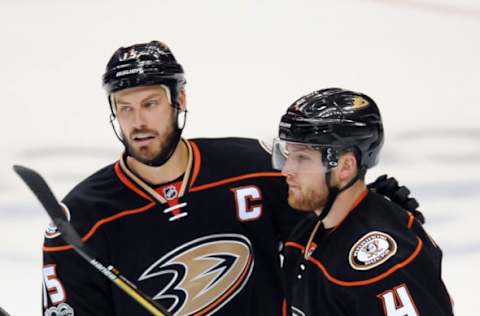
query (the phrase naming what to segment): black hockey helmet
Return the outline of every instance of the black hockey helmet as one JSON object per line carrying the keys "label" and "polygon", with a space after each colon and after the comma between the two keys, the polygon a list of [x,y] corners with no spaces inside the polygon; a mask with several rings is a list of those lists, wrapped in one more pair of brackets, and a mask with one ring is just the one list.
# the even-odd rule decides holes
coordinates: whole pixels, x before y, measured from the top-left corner
{"label": "black hockey helmet", "polygon": [[287,109],[287,113],[282,116],[279,128],[279,139],[283,141],[312,145],[322,148],[324,161],[327,168],[335,167],[340,153],[347,149],[355,149],[358,155],[359,167],[367,169],[377,164],[379,152],[383,144],[383,126],[379,110],[375,102],[368,95],[338,88],[329,88],[313,92],[297,100]]}
{"label": "black hockey helmet", "polygon": [[[282,116],[279,128],[279,138],[274,141],[272,160],[274,168],[282,169],[289,155],[288,145],[301,146],[307,145],[310,149],[321,151],[323,163],[326,167],[325,174],[325,180],[329,193],[326,201],[319,216],[320,222],[327,216],[338,194],[347,189],[364,176],[367,169],[373,167],[377,162],[379,152],[383,144],[383,127],[379,109],[373,100],[365,94],[337,88],[329,88],[313,92],[297,100],[287,109],[287,113]],[[331,170],[337,166],[339,155],[347,150],[352,150],[356,155],[359,168],[358,173],[346,184],[341,187],[336,187],[331,184]]]}
{"label": "black hockey helmet", "polygon": [[164,43],[157,41],[151,41],[150,43],[138,44],[126,47],[121,47],[114,52],[107,65],[106,70],[102,78],[103,86],[109,95],[115,92],[129,88],[140,86],[157,85],[165,85],[169,88],[172,100],[172,106],[178,107],[178,92],[186,83],[182,66],[178,63],[170,50]]}
{"label": "black hockey helmet", "polygon": [[115,115],[115,102],[111,96],[114,93],[125,89],[142,86],[161,85],[168,89],[167,93],[172,107],[174,108],[174,115],[176,122],[176,127],[173,135],[168,141],[166,145],[166,149],[154,159],[149,161],[141,161],[149,166],[160,166],[167,162],[174,152],[177,145],[180,140],[182,131],[185,126],[187,110],[179,107],[179,93],[186,83],[182,66],[178,63],[169,48],[164,43],[157,41],[152,41],[148,43],[137,44],[126,47],[121,47],[114,52],[107,65],[106,71],[102,77],[103,85],[107,93],[111,111],[110,122],[118,139],[124,144],[126,150],[125,153],[130,155],[127,143],[122,137],[121,129]]}

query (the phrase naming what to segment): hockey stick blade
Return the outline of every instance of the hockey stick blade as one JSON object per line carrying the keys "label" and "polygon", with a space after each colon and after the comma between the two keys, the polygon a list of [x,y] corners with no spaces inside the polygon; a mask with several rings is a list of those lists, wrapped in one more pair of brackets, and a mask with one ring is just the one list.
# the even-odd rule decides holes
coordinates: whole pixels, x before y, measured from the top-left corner
{"label": "hockey stick blade", "polygon": [[61,236],[68,244],[72,245],[75,251],[111,281],[137,302],[154,315],[161,316],[172,316],[169,312],[147,295],[142,292],[132,283],[122,275],[117,269],[112,266],[106,267],[90,255],[81,238],[77,232],[67,219],[66,214],[46,182],[41,175],[34,170],[23,166],[15,165],[13,167],[15,171],[28,186],[38,199],[51,218],[61,234]]}
{"label": "hockey stick blade", "polygon": [[23,166],[14,165],[13,167],[15,171],[27,185],[35,195],[49,215],[59,230],[63,239],[68,243],[76,247],[82,247],[83,245],[80,237],[71,225],[65,225],[68,221],[66,214],[43,177],[34,170]]}
{"label": "hockey stick blade", "polygon": [[0,316],[10,316],[5,310],[0,307]]}

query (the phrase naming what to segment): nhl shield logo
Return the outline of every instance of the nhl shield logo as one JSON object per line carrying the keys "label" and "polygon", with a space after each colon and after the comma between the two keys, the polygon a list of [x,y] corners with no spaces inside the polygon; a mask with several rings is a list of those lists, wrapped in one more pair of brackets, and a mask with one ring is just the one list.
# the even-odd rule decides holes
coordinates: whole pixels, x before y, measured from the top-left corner
{"label": "nhl shield logo", "polygon": [[178,193],[176,187],[173,185],[169,185],[171,186],[167,186],[163,189],[163,193],[166,200],[170,200],[175,199],[178,195]]}
{"label": "nhl shield logo", "polygon": [[352,268],[356,270],[368,270],[380,265],[396,254],[397,250],[397,243],[391,236],[385,233],[377,231],[372,231],[361,238],[354,244],[349,253],[349,262]]}

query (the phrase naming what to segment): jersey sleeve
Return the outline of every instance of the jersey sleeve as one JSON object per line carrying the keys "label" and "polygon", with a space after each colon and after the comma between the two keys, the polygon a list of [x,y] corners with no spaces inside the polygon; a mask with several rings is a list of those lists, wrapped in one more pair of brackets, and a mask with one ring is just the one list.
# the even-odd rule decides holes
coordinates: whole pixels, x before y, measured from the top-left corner
{"label": "jersey sleeve", "polygon": [[[441,250],[431,239],[418,221],[413,220],[411,230],[417,241],[416,245],[408,255],[400,258],[393,258],[395,263],[382,273],[361,282],[348,284],[352,286],[337,286],[337,296],[343,298],[341,303],[349,315],[394,316],[402,315],[413,316],[428,315],[453,316],[453,309],[449,294],[442,280],[441,271]],[[398,240],[399,247],[402,247],[402,241]]]}
{"label": "jersey sleeve", "polygon": [[[108,280],[84,259],[69,245],[65,243],[54,226],[50,225],[46,232],[43,250],[43,315],[114,315],[111,299],[111,285]],[[95,205],[80,204],[74,199],[67,199],[64,207],[72,224],[81,236],[85,236],[91,227],[88,217],[82,216],[81,211]],[[84,243],[93,257],[103,263],[107,262],[107,255],[104,251],[107,247],[105,237],[100,233],[96,233]]]}
{"label": "jersey sleeve", "polygon": [[413,316],[428,315],[449,316],[453,315],[452,307],[448,298],[443,295],[444,286],[440,279],[432,279],[416,274],[412,274],[407,268],[405,270],[391,275],[375,284],[373,284],[354,289],[342,288],[336,296],[338,298],[342,298],[341,306],[347,311],[347,315],[393,316],[402,315]]}

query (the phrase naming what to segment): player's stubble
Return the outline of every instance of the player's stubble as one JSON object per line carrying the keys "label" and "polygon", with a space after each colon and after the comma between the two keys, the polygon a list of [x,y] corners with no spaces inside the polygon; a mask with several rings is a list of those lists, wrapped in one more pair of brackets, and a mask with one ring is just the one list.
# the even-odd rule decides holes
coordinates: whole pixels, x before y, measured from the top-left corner
{"label": "player's stubble", "polygon": [[[165,127],[165,131],[161,132],[149,128],[135,129],[131,132],[128,138],[124,138],[125,145],[130,156],[139,161],[143,163],[147,164],[151,161],[165,154],[164,152],[168,147],[169,143],[174,137],[174,131],[175,127],[174,124],[173,115],[171,115],[170,119]],[[133,140],[133,136],[139,133],[149,133],[154,135],[153,141],[149,144],[145,146],[138,146]]]}

